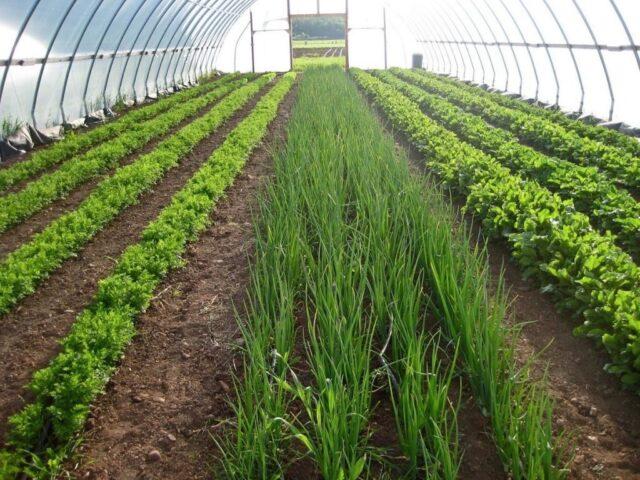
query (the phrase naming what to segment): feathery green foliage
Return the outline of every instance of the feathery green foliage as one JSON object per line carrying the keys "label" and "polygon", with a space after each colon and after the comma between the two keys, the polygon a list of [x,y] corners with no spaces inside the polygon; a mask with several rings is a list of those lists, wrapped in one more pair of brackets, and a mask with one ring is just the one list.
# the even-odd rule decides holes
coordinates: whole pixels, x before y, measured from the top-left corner
{"label": "feathery green foliage", "polygon": [[141,157],[135,162],[119,169],[111,176],[101,182],[90,196],[74,210],[53,221],[47,228],[4,258],[0,263],[0,314],[7,312],[21,299],[32,293],[43,279],[79,250],[125,208],[135,203],[143,192],[147,191],[155,184],[201,141],[213,132],[253,97],[263,87],[274,78],[274,74],[266,74],[255,81],[233,92],[208,112],[159,144],[155,150]]}
{"label": "feathery green foliage", "polygon": [[[268,125],[275,117],[280,103],[295,82],[295,73],[285,75],[258,103],[253,111],[239,124],[171,202],[145,230],[139,243],[131,246],[118,259],[114,272],[100,282],[93,304],[80,314],[70,333],[62,344],[62,351],[49,366],[37,372],[30,386],[36,399],[10,420],[12,427],[9,443],[11,450],[0,452],[5,464],[1,474],[17,469],[33,478],[43,479],[55,476],[69,452],[88,415],[91,402],[102,390],[135,332],[135,317],[148,307],[155,290],[169,271],[182,265],[181,256],[188,244],[196,239],[209,223],[209,216],[214,206],[242,169],[246,160],[267,132]],[[209,131],[206,124],[199,124],[204,135]]]}
{"label": "feathery green foliage", "polygon": [[227,84],[249,76],[241,76],[234,74],[229,74],[214,82],[207,82],[193,88],[188,89],[160,99],[152,104],[142,106],[109,123],[98,126],[86,132],[71,132],[63,139],[47,147],[32,153],[27,159],[0,170],[0,193],[18,183],[26,180],[52,166],[60,163],[86,150],[135,128],[139,127],[140,123],[145,122],[187,101],[221,87]]}

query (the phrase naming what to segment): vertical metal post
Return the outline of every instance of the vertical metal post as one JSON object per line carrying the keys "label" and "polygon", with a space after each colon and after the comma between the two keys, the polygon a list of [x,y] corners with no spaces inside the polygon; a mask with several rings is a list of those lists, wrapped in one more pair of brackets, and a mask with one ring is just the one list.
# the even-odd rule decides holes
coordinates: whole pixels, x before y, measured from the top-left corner
{"label": "vertical metal post", "polygon": [[632,48],[632,51],[636,59],[639,68],[640,70],[640,55],[637,48],[636,44],[634,43],[634,39],[622,14],[619,9],[617,4],[615,0],[609,0],[618,18],[621,23],[626,34],[630,44]]}
{"label": "vertical metal post", "polygon": [[41,0],[36,0],[32,5],[29,11],[25,17],[16,35],[10,54],[9,54],[7,66],[5,68],[2,78],[0,82],[0,102],[2,101],[5,84],[16,49],[29,22],[33,15]]}
{"label": "vertical metal post", "polygon": [[[613,113],[615,104],[615,98],[612,85],[611,80],[605,60],[601,49],[596,49],[603,69],[609,92],[610,98],[610,105],[609,116],[608,120],[611,121],[613,117]],[[583,21],[593,41],[596,46],[598,45],[598,41],[592,28],[585,15],[583,11],[577,2],[577,0],[572,0],[574,5]]]}
{"label": "vertical metal post", "polygon": [[251,44],[251,57],[252,73],[255,73],[256,69],[255,68],[255,43],[254,38],[255,32],[254,28],[253,15],[252,11],[250,11],[250,22]]}
{"label": "vertical metal post", "polygon": [[555,106],[559,105],[560,89],[560,85],[557,72],[556,67],[547,42],[545,37],[539,27],[537,22],[532,14],[525,4],[524,0],[519,0],[522,7],[532,22],[540,38],[541,42],[545,45],[545,49],[552,71],[556,87]]}
{"label": "vertical metal post", "polygon": [[42,79],[47,62],[60,31],[67,19],[71,11],[76,4],[78,0],[73,0],[69,5],[64,14],[61,18],[57,25],[53,35],[48,45],[45,56],[40,68],[32,101],[31,110],[31,114],[33,126],[37,127],[35,114],[38,96],[41,85]]}
{"label": "vertical metal post", "polygon": [[350,30],[349,19],[349,0],[345,0],[345,66],[347,71],[349,71],[350,67],[349,39]]}
{"label": "vertical metal post", "polygon": [[[293,29],[291,13],[291,0],[287,0],[287,9],[289,41],[290,61],[290,70],[293,70],[294,66],[293,43]],[[318,1],[318,10],[319,8],[319,0]]]}
{"label": "vertical metal post", "polygon": [[94,8],[83,28],[79,36],[74,48],[71,59],[68,63],[63,83],[59,105],[62,118],[62,123],[65,124],[67,120],[64,108],[64,103],[66,91],[71,70],[80,45],[88,28],[89,24],[93,21],[93,19],[104,0],[100,0]]}
{"label": "vertical metal post", "polygon": [[387,24],[387,20],[386,7],[384,7],[383,10],[383,24],[384,46],[384,66],[385,70],[388,69],[388,45]]}
{"label": "vertical metal post", "polygon": [[584,101],[585,97],[585,90],[581,72],[572,46],[567,34],[566,33],[562,24],[559,20],[554,9],[550,5],[547,0],[542,0],[546,8],[552,17],[564,39],[570,54],[579,83],[580,88],[581,92],[581,97],[578,112],[581,113],[583,112]]}

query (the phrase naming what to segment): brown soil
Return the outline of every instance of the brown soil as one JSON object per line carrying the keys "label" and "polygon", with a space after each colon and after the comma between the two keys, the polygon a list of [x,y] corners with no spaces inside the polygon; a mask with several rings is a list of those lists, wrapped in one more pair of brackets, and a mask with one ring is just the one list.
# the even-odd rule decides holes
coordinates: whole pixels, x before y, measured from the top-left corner
{"label": "brown soil", "polygon": [[548,296],[541,293],[531,281],[524,280],[518,267],[510,262],[507,246],[499,242],[492,242],[489,246],[489,259],[492,273],[496,279],[503,265],[506,284],[511,293],[511,309],[516,323],[525,324],[519,344],[518,352],[521,360],[526,361],[537,353],[539,357],[537,363],[541,368],[548,365],[548,389],[556,403],[555,410],[555,424],[557,428],[566,430],[569,434],[568,441],[575,454],[571,467],[571,479],[640,479],[640,398],[628,391],[623,390],[617,378],[605,372],[602,367],[610,360],[604,351],[598,350],[590,340],[573,336],[572,329],[576,324],[569,314],[559,313]]}
{"label": "brown soil", "polygon": [[[521,364],[536,356],[535,366],[540,376],[546,368],[548,379],[548,390],[555,403],[554,422],[557,432],[565,431],[565,442],[572,456],[569,479],[584,480],[600,479],[615,480],[640,479],[640,397],[623,389],[617,378],[605,372],[602,367],[610,361],[608,355],[588,339],[575,337],[572,331],[577,323],[570,314],[557,311],[550,296],[543,294],[533,281],[524,280],[518,266],[511,260],[508,246],[502,241],[492,241],[488,243],[489,264],[493,280],[498,279],[502,270],[509,295],[511,322],[524,326],[518,344],[517,354]],[[424,172],[423,156],[399,133],[394,132],[398,142],[408,153],[416,169]],[[464,202],[454,199],[453,204],[460,210]],[[475,225],[473,229],[480,239],[481,230]],[[483,460],[479,455],[478,464],[484,467]],[[471,218],[465,217],[467,224],[472,225]],[[384,115],[377,111],[385,124]]]}
{"label": "brown soil", "polygon": [[142,195],[139,203],[126,209],[82,249],[78,256],[66,262],[40,285],[34,294],[27,297],[11,312],[3,317],[0,332],[0,357],[4,368],[0,369],[0,444],[6,436],[7,418],[21,408],[31,396],[25,388],[34,371],[45,366],[59,349],[58,341],[67,334],[77,315],[91,300],[95,292],[98,281],[108,275],[112,269],[115,261],[127,246],[137,242],[143,230],[206,160],[214,149],[220,145],[228,134],[251,110],[262,94],[271,87],[267,86],[213,134],[198,145],[191,154],[182,159],[180,165],[167,172],[166,176],[150,191]]}
{"label": "brown soil", "polygon": [[[82,135],[108,123],[116,121],[129,113],[147,106],[169,96],[170,95],[164,95],[156,100],[149,100],[139,104],[123,107],[118,109],[112,108],[116,115],[115,117],[109,117],[103,122],[94,123],[77,128],[72,130],[75,134]],[[24,154],[12,156],[0,162],[0,170],[11,167],[13,165],[28,160],[36,152],[49,148],[53,144],[46,144],[42,145],[38,145]],[[199,84],[205,84],[214,81],[222,77],[215,76],[209,79],[203,79]],[[16,185],[8,189],[4,190],[3,194],[8,191],[15,191]],[[49,172],[57,168],[57,164],[44,172]],[[82,150],[80,153],[81,154],[88,150]],[[31,181],[37,177],[31,177]],[[26,182],[24,182],[18,185],[22,185]],[[52,143],[57,143],[57,140]]]}
{"label": "brown soil", "polygon": [[[120,160],[115,168],[110,169],[76,188],[60,199],[55,201],[17,225],[0,234],[0,257],[4,256],[26,242],[34,235],[42,231],[54,220],[66,213],[75,210],[93,191],[100,182],[112,175],[117,168],[133,163],[142,156],[151,152],[163,141],[216,106],[221,101],[220,100],[199,110],[197,114],[186,119],[160,138],[153,140],[137,151]],[[57,165],[39,175],[15,186],[8,191],[16,191],[20,190],[29,183],[46,174],[58,169],[60,165]]]}
{"label": "brown soil", "polygon": [[[231,378],[239,335],[234,308],[242,305],[248,281],[254,234],[252,210],[255,196],[272,171],[271,146],[282,139],[296,92],[291,92],[280,107],[280,114],[271,126],[265,145],[256,150],[224,200],[219,203],[212,217],[213,223],[187,251],[185,268],[170,274],[161,287],[150,308],[138,321],[138,336],[129,348],[121,366],[110,382],[107,393],[96,402],[79,465],[72,467],[72,475],[77,478],[114,479],[148,479],[157,478],[186,479],[210,478],[215,449],[211,435],[217,428],[215,420],[232,415],[226,403],[232,384]],[[153,462],[148,454],[155,449],[161,457]]]}

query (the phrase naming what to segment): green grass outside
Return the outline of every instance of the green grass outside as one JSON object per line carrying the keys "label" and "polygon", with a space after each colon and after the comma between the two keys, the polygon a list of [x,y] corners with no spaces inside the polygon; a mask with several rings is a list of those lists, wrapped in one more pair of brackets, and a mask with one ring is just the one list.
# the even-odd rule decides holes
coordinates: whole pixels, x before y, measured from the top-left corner
{"label": "green grass outside", "polygon": [[319,48],[317,49],[326,48],[345,48],[345,39],[330,40],[320,39],[315,40],[293,40],[293,48],[296,49]]}

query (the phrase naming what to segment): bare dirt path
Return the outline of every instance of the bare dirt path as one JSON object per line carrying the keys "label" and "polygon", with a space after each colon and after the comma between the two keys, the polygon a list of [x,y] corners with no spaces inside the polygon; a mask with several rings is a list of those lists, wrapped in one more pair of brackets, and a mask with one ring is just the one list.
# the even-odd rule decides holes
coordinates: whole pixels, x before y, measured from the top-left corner
{"label": "bare dirt path", "polygon": [[522,362],[539,352],[539,366],[548,365],[549,390],[556,403],[555,410],[555,425],[570,432],[570,444],[575,450],[575,458],[571,465],[571,479],[601,479],[614,480],[640,479],[640,397],[622,389],[617,378],[605,372],[602,367],[609,361],[605,352],[598,350],[591,340],[573,337],[572,330],[576,323],[569,314],[559,314],[548,296],[543,294],[532,282],[524,280],[518,267],[510,260],[507,247],[499,242],[492,242],[489,247],[490,266],[495,278],[504,264],[506,284],[511,292],[511,310],[514,322],[525,324],[518,350]]}
{"label": "bare dirt path", "polygon": [[185,257],[187,267],[168,275],[150,309],[138,319],[139,334],[130,347],[120,368],[110,382],[107,393],[96,403],[79,465],[70,467],[74,477],[100,479],[198,479],[211,477],[210,465],[216,451],[210,435],[216,430],[215,421],[230,415],[226,400],[233,387],[230,374],[233,370],[239,336],[234,309],[241,308],[248,283],[250,259],[253,249],[255,196],[272,172],[272,149],[283,137],[295,95],[293,91],[285,100],[264,144],[254,153],[243,171],[213,214],[213,223],[189,249]]}
{"label": "bare dirt path", "polygon": [[253,108],[261,95],[272,86],[268,85],[213,134],[199,144],[193,152],[182,160],[179,166],[172,169],[153,189],[142,196],[139,203],[126,209],[102,231],[98,233],[76,257],[66,262],[39,286],[34,294],[27,297],[11,312],[0,319],[2,326],[0,330],[0,371],[0,443],[4,442],[7,426],[7,418],[21,408],[30,397],[25,388],[34,371],[44,367],[59,350],[58,341],[67,334],[77,315],[91,300],[96,290],[98,281],[108,275],[112,269],[115,261],[128,245],[135,243],[146,226],[158,215],[161,210],[222,142],[228,134]]}

